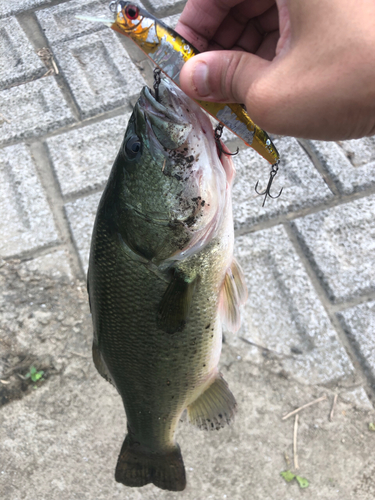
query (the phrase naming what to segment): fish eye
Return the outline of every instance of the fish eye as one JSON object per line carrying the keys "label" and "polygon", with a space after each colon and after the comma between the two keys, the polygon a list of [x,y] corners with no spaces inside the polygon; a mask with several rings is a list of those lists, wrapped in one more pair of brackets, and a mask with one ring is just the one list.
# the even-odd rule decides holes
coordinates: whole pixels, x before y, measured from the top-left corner
{"label": "fish eye", "polygon": [[[126,6],[126,2],[124,1],[118,1],[118,0],[110,3],[110,10],[115,12],[117,8],[117,13],[121,12],[125,7]],[[115,10],[113,10],[114,7]],[[114,5],[112,4],[116,4]],[[113,6],[113,8],[111,7]]]}
{"label": "fish eye", "polygon": [[139,14],[139,10],[137,6],[133,5],[128,5],[125,10],[125,13],[128,18],[132,20],[136,19],[137,18]]}
{"label": "fish eye", "polygon": [[132,135],[127,141],[125,145],[125,151],[129,159],[134,159],[137,157],[141,150],[141,142],[137,135]]}

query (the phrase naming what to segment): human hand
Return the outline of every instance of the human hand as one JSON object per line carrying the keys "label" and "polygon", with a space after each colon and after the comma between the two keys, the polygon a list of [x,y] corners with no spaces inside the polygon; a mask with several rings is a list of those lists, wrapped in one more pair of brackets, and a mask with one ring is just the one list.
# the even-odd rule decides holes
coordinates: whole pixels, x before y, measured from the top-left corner
{"label": "human hand", "polygon": [[189,60],[183,67],[180,77],[181,87],[190,97],[207,101],[244,103],[253,121],[270,133],[315,139],[330,140],[356,138],[375,134],[375,2],[371,0],[311,0],[307,1],[293,0],[189,0],[175,29],[202,53]]}

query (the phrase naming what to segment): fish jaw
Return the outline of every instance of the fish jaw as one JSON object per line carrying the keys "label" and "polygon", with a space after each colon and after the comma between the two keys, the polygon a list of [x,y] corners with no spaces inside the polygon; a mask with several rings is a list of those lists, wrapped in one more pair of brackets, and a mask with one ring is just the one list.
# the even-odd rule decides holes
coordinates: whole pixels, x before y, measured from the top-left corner
{"label": "fish jaw", "polygon": [[[218,155],[211,122],[205,113],[170,80],[162,77],[159,89],[159,101],[146,86],[142,91],[135,112],[141,114],[146,124],[146,133],[152,156],[163,156],[162,176],[170,176],[178,179],[179,189],[179,199],[177,204],[172,200],[169,208],[170,218],[173,223],[184,224],[188,236],[188,242],[169,255],[172,259],[183,258],[202,247],[215,235],[221,223],[225,209],[229,202],[230,188],[233,171],[232,162],[223,155],[222,162]],[[170,199],[169,193],[166,193],[166,200]]]}
{"label": "fish jaw", "polygon": [[163,148],[175,150],[187,141],[188,136],[192,129],[192,125],[177,114],[171,106],[168,107],[157,101],[147,87],[144,87],[141,93],[139,104],[150,124],[153,134]]}

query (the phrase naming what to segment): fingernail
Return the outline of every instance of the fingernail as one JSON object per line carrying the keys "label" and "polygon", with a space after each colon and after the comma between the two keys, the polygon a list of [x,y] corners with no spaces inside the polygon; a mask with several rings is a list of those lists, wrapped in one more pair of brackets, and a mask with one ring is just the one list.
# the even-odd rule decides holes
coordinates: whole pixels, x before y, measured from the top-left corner
{"label": "fingernail", "polygon": [[210,90],[208,82],[208,69],[207,64],[203,62],[198,62],[195,67],[192,79],[195,87],[196,92],[202,97],[210,95]]}

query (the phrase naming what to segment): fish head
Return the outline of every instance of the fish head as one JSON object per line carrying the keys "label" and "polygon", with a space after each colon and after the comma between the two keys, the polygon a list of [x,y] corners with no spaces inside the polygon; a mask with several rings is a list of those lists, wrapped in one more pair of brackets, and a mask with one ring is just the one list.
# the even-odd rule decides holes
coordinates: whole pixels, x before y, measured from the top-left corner
{"label": "fish head", "polygon": [[140,7],[132,2],[127,2],[119,0],[119,1],[111,2],[110,8],[115,14],[115,21],[111,28],[123,34],[141,39],[145,37],[147,38],[147,33],[150,27],[153,23],[153,19],[150,19],[150,15]]}
{"label": "fish head", "polygon": [[[158,261],[183,258],[204,245],[216,234],[230,202],[231,169],[226,167],[219,158],[211,123],[205,113],[172,82],[168,79],[162,78],[158,90],[158,101],[150,88],[144,87],[133,111],[117,160],[123,175],[123,181],[121,189],[121,203],[124,215],[121,227],[128,245],[148,259]],[[232,163],[223,154],[223,161]]]}

